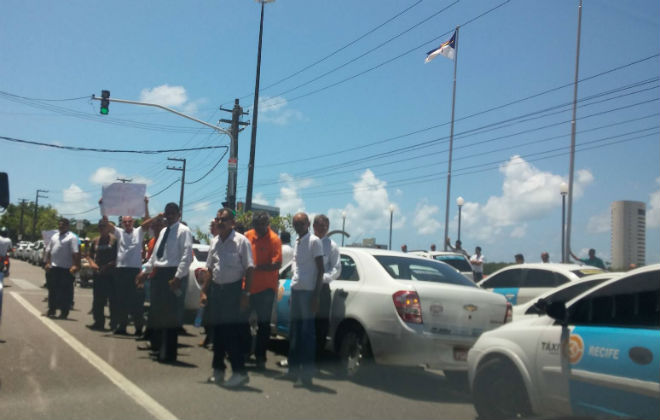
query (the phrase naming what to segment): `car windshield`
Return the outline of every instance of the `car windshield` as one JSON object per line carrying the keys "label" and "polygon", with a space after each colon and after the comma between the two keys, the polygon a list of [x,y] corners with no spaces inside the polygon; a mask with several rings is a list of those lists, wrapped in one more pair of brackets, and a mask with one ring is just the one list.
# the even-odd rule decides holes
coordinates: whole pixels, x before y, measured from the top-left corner
{"label": "car windshield", "polygon": [[455,255],[436,255],[432,257],[436,260],[443,262],[450,265],[458,270],[462,272],[469,272],[473,270],[469,262],[463,256]]}
{"label": "car windshield", "polygon": [[431,260],[422,260],[414,258],[408,258],[404,256],[376,255],[375,258],[393,278],[404,280],[414,280],[450,284],[473,287],[477,287],[474,283],[446,264],[441,263]]}

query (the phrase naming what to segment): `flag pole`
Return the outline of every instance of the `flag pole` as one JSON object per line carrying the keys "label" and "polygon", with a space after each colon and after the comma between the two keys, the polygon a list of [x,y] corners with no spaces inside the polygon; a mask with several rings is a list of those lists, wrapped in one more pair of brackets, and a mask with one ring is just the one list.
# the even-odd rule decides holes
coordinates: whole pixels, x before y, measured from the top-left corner
{"label": "flag pole", "polygon": [[449,211],[451,181],[452,165],[453,144],[454,126],[455,105],[456,87],[456,79],[458,55],[459,29],[460,26],[457,26],[455,31],[454,48],[455,52],[454,63],[453,90],[452,99],[450,138],[449,149],[447,178],[446,199],[444,235],[444,250],[448,251],[448,233]]}

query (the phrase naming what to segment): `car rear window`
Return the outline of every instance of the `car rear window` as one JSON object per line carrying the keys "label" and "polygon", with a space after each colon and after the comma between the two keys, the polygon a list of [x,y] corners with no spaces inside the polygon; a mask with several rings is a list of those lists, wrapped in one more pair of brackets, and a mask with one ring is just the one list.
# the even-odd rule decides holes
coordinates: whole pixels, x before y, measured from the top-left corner
{"label": "car rear window", "polygon": [[471,272],[472,268],[470,264],[465,257],[456,255],[436,255],[432,257],[436,260],[443,262],[452,266],[458,270],[462,272]]}
{"label": "car rear window", "polygon": [[450,266],[433,260],[423,260],[399,256],[381,255],[376,255],[375,258],[393,278],[405,280],[414,280],[458,285],[472,287],[477,287],[474,283],[465,277]]}
{"label": "car rear window", "polygon": [[198,250],[194,249],[196,250],[193,250],[195,258],[200,262],[205,262],[207,259],[208,255],[208,251],[204,251]]}

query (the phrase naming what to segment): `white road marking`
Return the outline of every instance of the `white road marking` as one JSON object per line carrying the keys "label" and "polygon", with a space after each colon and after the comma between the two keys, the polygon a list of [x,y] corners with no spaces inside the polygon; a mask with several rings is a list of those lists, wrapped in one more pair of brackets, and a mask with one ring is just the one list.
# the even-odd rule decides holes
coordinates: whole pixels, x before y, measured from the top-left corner
{"label": "white road marking", "polygon": [[25,290],[39,290],[40,288],[41,287],[37,286],[26,280],[12,277],[10,277],[5,280],[5,282],[9,282]]}
{"label": "white road marking", "polygon": [[71,347],[119,388],[157,419],[172,420],[178,420],[176,416],[160,404],[145,392],[101,358],[66,331],[48,318],[42,316],[40,312],[25,299],[15,292],[9,294],[15,299],[26,309]]}

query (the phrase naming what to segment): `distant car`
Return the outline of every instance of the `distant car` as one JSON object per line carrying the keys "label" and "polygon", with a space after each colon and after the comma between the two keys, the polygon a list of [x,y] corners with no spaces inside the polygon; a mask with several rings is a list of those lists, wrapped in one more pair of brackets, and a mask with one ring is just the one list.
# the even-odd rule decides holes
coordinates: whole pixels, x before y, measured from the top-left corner
{"label": "distant car", "polygon": [[25,258],[29,243],[27,242],[20,242],[16,248],[15,255],[15,257],[19,259],[24,260]]}
{"label": "distant car", "polygon": [[532,263],[528,264],[516,264],[505,267],[497,271],[478,283],[479,287],[504,295],[512,305],[522,304],[552,289],[568,282],[577,280],[587,275],[602,273],[604,270],[591,266],[572,264],[546,263]]}
{"label": "distant car", "polygon": [[606,281],[624,274],[620,272],[604,272],[597,274],[589,275],[577,280],[566,283],[538,296],[538,297],[531,300],[525,303],[513,306],[512,320],[515,321],[531,316],[537,316],[545,314],[545,302],[560,301],[565,302]]}
{"label": "distant car", "polygon": [[[403,253],[376,249],[351,247],[340,248],[341,272],[339,279],[329,283],[332,295],[328,346],[339,355],[342,373],[350,377],[362,371],[365,362],[372,360],[379,364],[407,366],[426,365],[433,368],[443,369],[448,377],[465,378],[467,351],[482,332],[498,327],[507,320],[508,306],[504,297],[480,289],[452,267],[430,259]],[[277,303],[276,328],[278,333],[287,336],[289,331],[289,317],[291,274],[291,263],[281,270]]]}
{"label": "distant car", "polygon": [[472,266],[467,257],[463,253],[439,251],[408,251],[410,253],[430,258],[449,264],[470,280],[474,280]]}
{"label": "distant car", "polygon": [[188,311],[197,311],[200,306],[200,295],[201,287],[203,283],[202,280],[197,278],[196,270],[200,268],[205,268],[209,250],[209,245],[199,244],[193,244],[193,260],[190,266],[185,299],[185,309]]}
{"label": "distant car", "polygon": [[29,255],[28,259],[31,264],[36,265],[43,265],[43,261],[45,246],[43,240],[39,240],[34,243]]}
{"label": "distant car", "polygon": [[627,418],[660,419],[660,264],[638,269],[607,281],[565,303],[558,300],[548,303],[546,315],[524,319],[485,333],[479,338],[468,354],[469,378],[475,407],[479,418],[520,418],[533,416],[543,418]]}

